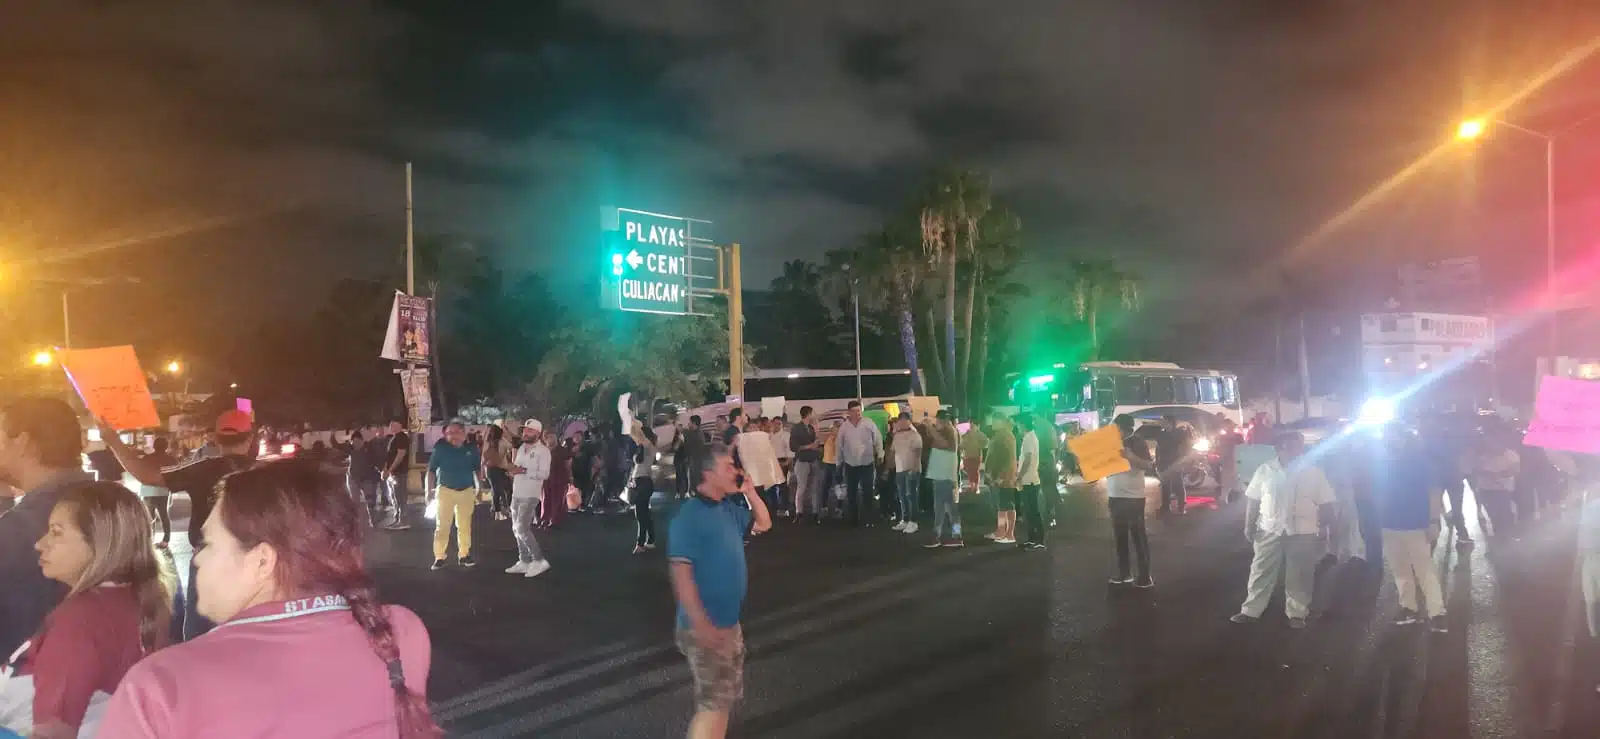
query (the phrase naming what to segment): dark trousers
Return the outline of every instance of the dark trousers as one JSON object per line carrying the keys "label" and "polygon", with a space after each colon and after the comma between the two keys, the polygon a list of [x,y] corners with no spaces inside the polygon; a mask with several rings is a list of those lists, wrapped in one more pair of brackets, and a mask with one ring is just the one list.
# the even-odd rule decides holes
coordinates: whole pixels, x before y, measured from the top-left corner
{"label": "dark trousers", "polygon": [[653,480],[649,477],[639,477],[634,480],[633,488],[629,498],[633,505],[637,529],[636,546],[655,545],[655,530],[650,503],[653,492]]}
{"label": "dark trousers", "polygon": [[488,481],[491,487],[492,499],[492,510],[497,513],[504,512],[509,512],[512,493],[512,480],[507,470],[501,468],[491,467],[488,470]]}
{"label": "dark trousers", "polygon": [[1023,486],[1020,492],[1018,504],[1028,529],[1027,535],[1024,540],[1026,543],[1043,544],[1045,539],[1045,521],[1042,508],[1043,503],[1040,485],[1032,484]]}
{"label": "dark trousers", "polygon": [[1464,494],[1464,479],[1459,478],[1445,483],[1445,491],[1450,504],[1450,511],[1447,519],[1450,525],[1455,529],[1458,539],[1465,538],[1470,538],[1465,525],[1465,513],[1463,508]]}
{"label": "dark trousers", "polygon": [[845,464],[843,468],[847,490],[847,509],[851,525],[858,525],[864,520],[869,524],[874,521],[875,469],[872,465],[857,466]]}
{"label": "dark trousers", "polygon": [[1118,578],[1127,580],[1133,572],[1130,567],[1130,544],[1137,561],[1137,577],[1140,582],[1148,581],[1150,576],[1149,545],[1145,522],[1145,508],[1146,502],[1144,498],[1108,498],[1118,566]]}
{"label": "dark trousers", "polygon": [[214,623],[197,613],[197,590],[196,586],[197,566],[191,561],[189,576],[186,587],[178,587],[174,593],[173,614],[170,635],[174,643],[190,640],[215,628]]}
{"label": "dark trousers", "polygon": [[1187,500],[1186,489],[1182,479],[1183,475],[1180,464],[1171,465],[1176,469],[1168,469],[1160,475],[1160,482],[1163,509],[1169,509],[1175,501],[1177,510],[1181,512],[1186,510]]}

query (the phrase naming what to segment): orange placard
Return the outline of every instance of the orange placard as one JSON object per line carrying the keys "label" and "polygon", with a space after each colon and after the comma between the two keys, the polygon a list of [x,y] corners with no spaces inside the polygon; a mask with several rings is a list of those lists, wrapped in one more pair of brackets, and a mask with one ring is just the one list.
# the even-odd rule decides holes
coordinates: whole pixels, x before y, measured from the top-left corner
{"label": "orange placard", "polygon": [[118,431],[160,427],[160,421],[144,375],[132,346],[125,346],[60,351],[61,364],[91,414],[106,421]]}

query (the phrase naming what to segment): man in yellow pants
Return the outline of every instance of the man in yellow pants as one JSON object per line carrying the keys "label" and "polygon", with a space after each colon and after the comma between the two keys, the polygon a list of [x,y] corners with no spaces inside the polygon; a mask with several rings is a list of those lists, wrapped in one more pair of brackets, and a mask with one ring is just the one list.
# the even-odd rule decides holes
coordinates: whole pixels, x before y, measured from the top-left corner
{"label": "man in yellow pants", "polygon": [[467,444],[464,423],[452,420],[445,427],[443,440],[432,449],[427,470],[432,477],[432,487],[437,505],[437,526],[433,541],[434,557],[432,570],[444,568],[452,526],[456,529],[458,563],[464,567],[471,567],[476,564],[471,555],[473,513],[476,507],[481,461],[479,449]]}

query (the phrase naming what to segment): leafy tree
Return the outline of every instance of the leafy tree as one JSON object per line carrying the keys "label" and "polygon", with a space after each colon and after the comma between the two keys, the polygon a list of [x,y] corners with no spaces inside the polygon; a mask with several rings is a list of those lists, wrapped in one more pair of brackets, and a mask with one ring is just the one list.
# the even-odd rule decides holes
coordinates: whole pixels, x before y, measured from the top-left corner
{"label": "leafy tree", "polygon": [[757,356],[764,365],[772,367],[836,367],[846,353],[839,339],[840,329],[837,320],[824,301],[825,290],[823,269],[819,265],[803,260],[791,260],[783,265],[781,274],[773,280],[764,305],[757,313],[750,310],[752,302],[747,295],[746,324],[747,336],[758,338],[763,349]]}
{"label": "leafy tree", "polygon": [[1099,359],[1101,344],[1099,325],[1103,312],[1111,306],[1112,300],[1125,311],[1136,311],[1140,308],[1139,278],[1131,273],[1123,271],[1110,259],[1078,259],[1070,262],[1070,292],[1076,316],[1088,324],[1091,358]]}

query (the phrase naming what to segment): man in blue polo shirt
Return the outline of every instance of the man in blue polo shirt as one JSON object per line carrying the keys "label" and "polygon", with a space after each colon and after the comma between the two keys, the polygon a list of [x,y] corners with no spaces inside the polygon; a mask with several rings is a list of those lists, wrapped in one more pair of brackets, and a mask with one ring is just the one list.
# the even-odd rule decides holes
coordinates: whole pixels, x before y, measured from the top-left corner
{"label": "man in blue polo shirt", "polygon": [[[741,476],[734,465],[729,446],[718,444],[702,459],[703,478],[694,495],[681,506],[668,531],[668,553],[671,581],[677,599],[676,642],[689,663],[695,686],[696,713],[687,732],[691,739],[721,738],[726,735],[731,707],[743,694],[744,643],[739,619],[748,584],[743,535],[753,516],[753,532],[762,533],[771,527],[770,513],[747,476]],[[736,504],[741,496],[749,507]]]}
{"label": "man in blue polo shirt", "polygon": [[[1391,423],[1370,439],[1368,479],[1372,494],[1378,504],[1382,533],[1383,556],[1395,580],[1400,608],[1395,624],[1403,626],[1426,621],[1433,632],[1443,633],[1448,630],[1441,582],[1434,564],[1432,551],[1439,529],[1442,490],[1437,486],[1439,476],[1424,448],[1413,432]],[[1419,589],[1422,597],[1420,610],[1417,595]]]}
{"label": "man in blue polo shirt", "polygon": [[464,424],[459,421],[452,421],[445,426],[443,440],[434,447],[431,453],[427,472],[432,476],[437,504],[437,526],[434,538],[434,559],[432,569],[441,569],[445,564],[452,526],[456,529],[458,561],[464,568],[476,565],[471,555],[473,514],[476,507],[481,458],[478,448],[467,444]]}

